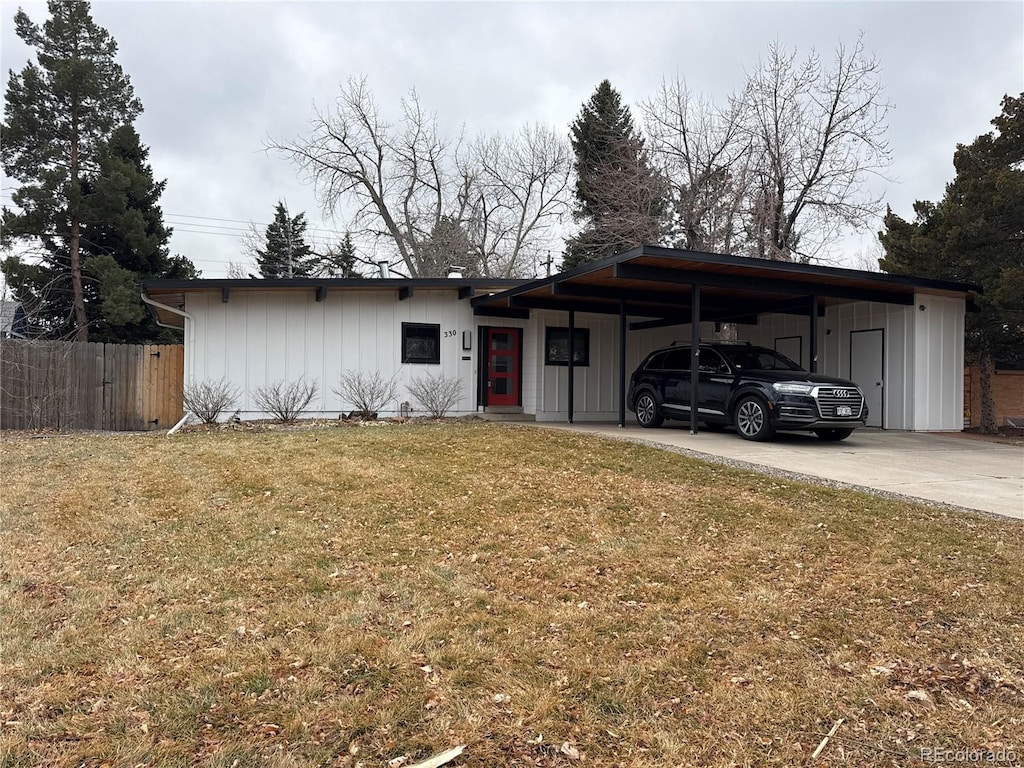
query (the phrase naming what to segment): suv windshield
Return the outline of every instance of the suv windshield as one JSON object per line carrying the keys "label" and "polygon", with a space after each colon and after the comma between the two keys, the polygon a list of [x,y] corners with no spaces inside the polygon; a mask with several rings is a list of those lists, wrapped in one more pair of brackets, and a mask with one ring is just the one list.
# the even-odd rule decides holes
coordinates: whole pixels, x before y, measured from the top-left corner
{"label": "suv windshield", "polygon": [[781,370],[804,371],[799,365],[790,359],[770,349],[757,347],[720,348],[720,350],[734,368],[749,370]]}

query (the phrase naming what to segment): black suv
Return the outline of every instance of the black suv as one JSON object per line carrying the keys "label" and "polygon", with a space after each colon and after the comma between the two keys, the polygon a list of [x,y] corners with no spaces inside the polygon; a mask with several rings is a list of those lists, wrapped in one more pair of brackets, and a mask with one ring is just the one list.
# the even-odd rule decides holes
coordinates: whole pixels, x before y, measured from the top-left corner
{"label": "black suv", "polygon": [[[863,394],[852,381],[807,372],[790,359],[768,348],[734,343],[701,343],[699,351],[698,420],[712,430],[734,425],[741,438],[762,441],[771,439],[777,430],[813,431],[822,440],[838,441],[847,438],[855,428],[864,426],[868,411]],[[641,427],[657,427],[666,419],[690,420],[690,346],[679,345],[656,350],[645,359],[631,377],[627,401]]]}

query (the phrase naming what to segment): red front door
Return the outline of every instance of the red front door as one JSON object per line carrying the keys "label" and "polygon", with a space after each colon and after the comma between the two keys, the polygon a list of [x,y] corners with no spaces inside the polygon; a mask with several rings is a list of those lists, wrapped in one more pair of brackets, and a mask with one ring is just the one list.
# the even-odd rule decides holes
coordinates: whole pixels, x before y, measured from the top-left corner
{"label": "red front door", "polygon": [[513,328],[488,328],[486,334],[487,349],[486,362],[486,383],[485,406],[516,406],[521,404],[520,390],[521,386],[520,365],[521,329]]}

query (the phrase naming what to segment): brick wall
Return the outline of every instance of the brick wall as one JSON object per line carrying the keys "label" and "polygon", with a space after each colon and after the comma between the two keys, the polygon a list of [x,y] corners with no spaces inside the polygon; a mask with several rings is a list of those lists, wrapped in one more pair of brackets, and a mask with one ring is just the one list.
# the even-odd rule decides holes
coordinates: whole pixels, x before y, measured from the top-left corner
{"label": "brick wall", "polygon": [[[1024,417],[1024,371],[1003,371],[997,370],[992,379],[996,413],[996,425],[1005,426],[1007,417]],[[964,427],[976,427],[980,425],[981,402],[979,372],[976,366],[965,367],[964,380],[965,403],[964,408]]]}

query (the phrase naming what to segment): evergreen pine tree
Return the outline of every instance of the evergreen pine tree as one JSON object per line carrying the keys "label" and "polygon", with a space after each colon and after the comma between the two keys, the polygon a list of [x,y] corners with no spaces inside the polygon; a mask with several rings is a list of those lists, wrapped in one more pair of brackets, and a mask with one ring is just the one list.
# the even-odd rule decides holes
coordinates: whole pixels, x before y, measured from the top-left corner
{"label": "evergreen pine tree", "polygon": [[351,237],[351,233],[347,232],[337,246],[330,247],[325,254],[317,256],[317,265],[315,269],[316,276],[335,278],[362,278],[363,276],[357,269],[358,260],[356,250]]}
{"label": "evergreen pine tree", "polygon": [[629,108],[622,104],[621,97],[607,79],[599,84],[571,127],[570,138],[575,157],[577,208],[573,216],[584,224],[582,231],[567,242],[563,263],[563,269],[605,257],[645,243],[658,244],[665,235],[668,191],[664,180],[650,165],[641,136],[634,126]]}
{"label": "evergreen pine tree", "polygon": [[276,205],[274,219],[267,227],[265,233],[265,242],[262,248],[257,248],[255,254],[261,278],[298,278],[311,276],[316,268],[316,259],[311,248],[305,241],[305,234],[307,223],[303,212],[291,218],[285,204],[282,200]]}
{"label": "evergreen pine tree", "polygon": [[169,256],[168,247],[171,229],[164,225],[159,200],[166,185],[166,181],[156,182],[147,161],[149,153],[132,127],[126,125],[117,129],[99,153],[98,170],[83,183],[82,216],[82,252],[86,278],[87,314],[93,339],[107,342],[140,343],[181,340],[170,331],[160,328],[139,299],[139,282],[144,279],[157,278],[185,279],[199,276],[191,262],[183,256]]}
{"label": "evergreen pine tree", "polygon": [[82,179],[96,170],[100,148],[118,126],[131,123],[141,110],[128,78],[115,60],[117,44],[91,17],[89,3],[72,0],[48,0],[49,17],[40,30],[21,9],[15,17],[17,35],[36,50],[37,62],[29,62],[20,73],[11,72],[5,97],[5,116],[1,154],[5,172],[22,184],[11,196],[21,212],[3,210],[3,240],[5,247],[15,241],[38,241],[43,248],[38,262],[27,263],[15,257],[5,260],[3,270],[16,296],[33,313],[43,312],[45,330],[56,336],[72,332],[78,341],[89,338],[81,247],[82,225]]}

